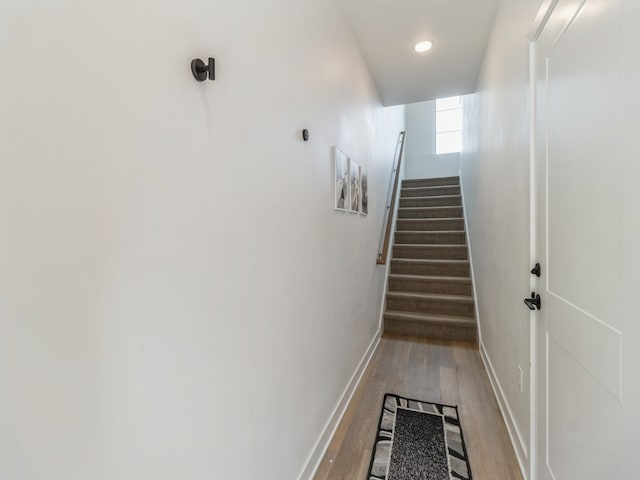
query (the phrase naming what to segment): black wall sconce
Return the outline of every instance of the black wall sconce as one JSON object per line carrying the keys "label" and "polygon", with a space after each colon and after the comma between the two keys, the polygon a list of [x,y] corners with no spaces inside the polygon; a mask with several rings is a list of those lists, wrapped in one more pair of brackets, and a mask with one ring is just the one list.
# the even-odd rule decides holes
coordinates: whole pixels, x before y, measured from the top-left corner
{"label": "black wall sconce", "polygon": [[208,64],[206,64],[200,59],[193,59],[191,62],[191,70],[194,77],[197,81],[201,82],[207,79],[207,76],[211,81],[215,80],[215,58],[208,58]]}
{"label": "black wall sconce", "polygon": [[309,140],[309,131],[306,129],[305,128],[302,132],[302,137],[305,142]]}

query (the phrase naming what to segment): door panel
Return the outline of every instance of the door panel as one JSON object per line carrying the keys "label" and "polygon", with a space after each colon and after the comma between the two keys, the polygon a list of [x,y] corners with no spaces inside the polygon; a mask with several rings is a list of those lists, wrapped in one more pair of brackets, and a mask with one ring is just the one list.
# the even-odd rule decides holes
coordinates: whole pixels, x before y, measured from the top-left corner
{"label": "door panel", "polygon": [[622,239],[621,156],[622,90],[620,46],[620,0],[559,0],[535,44],[536,60],[536,153],[537,245],[544,272],[538,283],[543,307],[537,318],[538,366],[538,478],[560,480],[617,478],[619,471],[622,325],[621,318]]}
{"label": "door panel", "polygon": [[604,480],[617,478],[610,464],[611,459],[617,457],[616,444],[610,439],[619,437],[620,411],[618,401],[601,388],[597,380],[570,354],[551,337],[548,344],[549,386],[549,426],[548,435],[549,469],[557,480],[565,479],[578,480]]}
{"label": "door panel", "polygon": [[547,292],[550,296],[545,305],[547,318],[554,320],[548,322],[547,330],[550,337],[560,344],[571,355],[599,382],[619,401],[621,397],[620,362],[621,358],[621,333],[617,331],[584,313],[577,308],[553,297],[553,293]]}
{"label": "door panel", "polygon": [[551,292],[614,328],[620,328],[621,178],[620,172],[621,118],[621,64],[619,44],[618,12],[611,5],[617,3],[607,0],[608,8],[602,8],[603,0],[588,0],[546,55],[547,72],[548,160],[548,287]]}

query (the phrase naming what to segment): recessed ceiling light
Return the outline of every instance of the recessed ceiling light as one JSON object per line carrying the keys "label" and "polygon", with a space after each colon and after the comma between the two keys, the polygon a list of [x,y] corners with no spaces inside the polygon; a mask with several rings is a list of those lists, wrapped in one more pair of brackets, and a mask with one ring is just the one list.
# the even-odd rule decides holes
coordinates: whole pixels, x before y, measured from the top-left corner
{"label": "recessed ceiling light", "polygon": [[425,52],[431,49],[433,45],[433,43],[429,41],[422,41],[415,45],[414,50],[415,48],[415,51],[420,53]]}

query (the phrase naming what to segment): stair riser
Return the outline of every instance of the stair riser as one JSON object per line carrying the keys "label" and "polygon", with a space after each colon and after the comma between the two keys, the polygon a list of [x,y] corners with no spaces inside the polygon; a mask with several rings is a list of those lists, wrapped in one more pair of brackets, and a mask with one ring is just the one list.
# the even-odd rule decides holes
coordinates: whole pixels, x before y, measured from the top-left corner
{"label": "stair riser", "polygon": [[470,273],[469,264],[443,264],[445,265],[435,264],[409,263],[396,263],[392,261],[391,266],[391,273],[394,274],[417,275],[431,275],[452,276],[469,277]]}
{"label": "stair riser", "polygon": [[393,250],[393,258],[417,259],[460,260],[467,260],[467,248],[430,247],[428,246],[422,247],[414,247],[402,245],[394,245]]}
{"label": "stair riser", "polygon": [[472,296],[472,291],[470,282],[457,282],[437,280],[419,280],[397,279],[392,278],[389,282],[389,291],[410,292],[435,294],[454,295],[459,295]]}
{"label": "stair riser", "polygon": [[464,223],[463,219],[440,219],[421,221],[402,219],[398,219],[396,229],[398,231],[418,231],[422,232],[431,231],[464,231]]}
{"label": "stair riser", "polygon": [[462,206],[461,197],[457,196],[452,197],[447,197],[443,198],[439,197],[432,197],[434,198],[426,197],[422,198],[412,197],[401,198],[399,204],[400,207],[427,207],[450,206]]}
{"label": "stair riser", "polygon": [[442,177],[444,178],[422,179],[411,179],[402,181],[402,187],[407,188],[427,187],[440,186],[459,186],[460,184],[459,177]]}
{"label": "stair riser", "polygon": [[438,314],[473,317],[474,313],[473,303],[463,303],[446,300],[426,299],[404,298],[387,297],[387,310],[393,310],[416,313],[427,314]]}
{"label": "stair riser", "polygon": [[447,245],[465,245],[465,236],[464,232],[456,233],[449,233],[431,232],[427,233],[421,232],[397,232],[395,236],[395,244],[424,244]]}
{"label": "stair riser", "polygon": [[387,318],[385,315],[384,326],[384,332],[389,334],[408,335],[441,340],[452,340],[469,341],[473,342],[477,341],[476,334],[476,328],[470,327],[449,326],[440,324],[433,324],[426,322],[417,322]]}
{"label": "stair riser", "polygon": [[429,209],[427,208],[415,210],[398,209],[398,219],[415,219],[438,218],[461,218],[463,215],[462,207],[456,207],[452,208],[437,208]]}
{"label": "stair riser", "polygon": [[436,187],[414,188],[407,189],[405,188],[401,189],[401,198],[412,197],[425,197],[432,196],[455,195],[460,195],[460,187],[454,186],[444,186],[442,187]]}

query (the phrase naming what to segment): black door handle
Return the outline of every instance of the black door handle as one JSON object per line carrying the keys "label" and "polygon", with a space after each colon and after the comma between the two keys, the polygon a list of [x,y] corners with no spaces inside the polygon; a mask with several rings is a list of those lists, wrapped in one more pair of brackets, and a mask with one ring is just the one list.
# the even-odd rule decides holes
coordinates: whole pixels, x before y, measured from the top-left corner
{"label": "black door handle", "polygon": [[532,292],[531,295],[532,298],[528,298],[524,299],[524,302],[530,310],[540,310],[541,306],[541,300],[540,295],[535,293],[536,292]]}

